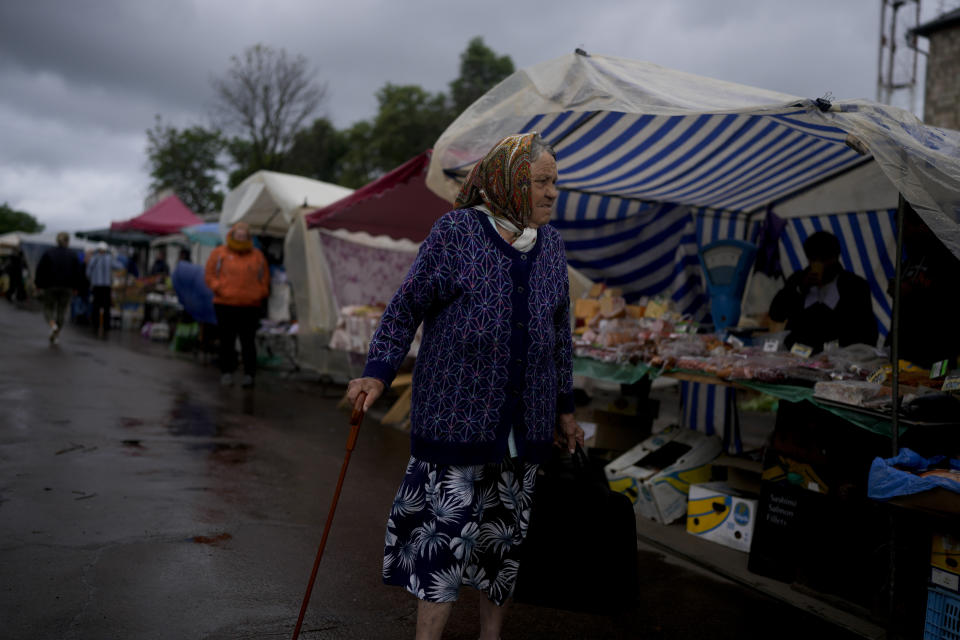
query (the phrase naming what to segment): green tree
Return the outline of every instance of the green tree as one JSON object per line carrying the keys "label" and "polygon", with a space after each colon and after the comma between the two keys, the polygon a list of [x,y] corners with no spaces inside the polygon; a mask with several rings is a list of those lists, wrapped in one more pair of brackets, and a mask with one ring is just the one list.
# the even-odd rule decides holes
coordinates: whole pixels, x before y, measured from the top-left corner
{"label": "green tree", "polygon": [[327,182],[345,184],[339,181],[342,162],[350,147],[349,139],[349,131],[338,131],[327,118],[315,119],[311,126],[296,133],[291,147],[283,160],[282,171]]}
{"label": "green tree", "polygon": [[0,206],[0,234],[3,234],[15,231],[22,231],[28,233],[38,233],[44,230],[44,225],[39,223],[35,217],[28,213],[12,209],[6,202]]}
{"label": "green tree", "polygon": [[236,161],[239,152],[241,171],[251,172],[262,169],[275,170],[280,169],[297,133],[319,106],[325,96],[326,88],[318,83],[303,56],[290,57],[284,49],[276,50],[266,45],[258,44],[246,49],[241,56],[231,56],[229,68],[225,74],[212,80],[216,98],[216,110],[222,130],[242,136],[244,144],[232,145],[230,151]]}
{"label": "green tree", "polygon": [[379,106],[378,113],[372,124],[369,151],[375,156],[375,167],[384,173],[431,147],[450,122],[446,99],[443,93],[433,94],[416,85],[395,85],[388,83],[376,93]]}
{"label": "green tree", "polygon": [[459,77],[450,83],[450,91],[452,103],[453,119],[490,89],[514,72],[514,63],[508,55],[500,56],[484,44],[483,38],[478,36],[470,40],[466,49],[461,55]]}
{"label": "green tree", "polygon": [[252,142],[241,137],[233,137],[227,141],[225,145],[227,153],[230,157],[232,170],[228,173],[227,185],[229,189],[233,189],[250,175],[261,169],[276,169],[280,167],[265,167],[256,161]]}
{"label": "green tree", "polygon": [[155,193],[167,189],[171,190],[195,213],[206,213],[220,211],[224,197],[218,175],[224,168],[219,158],[224,148],[225,142],[218,131],[213,131],[197,126],[180,130],[162,122],[161,118],[157,115],[155,126],[147,131],[148,145],[147,151],[152,181],[150,187]]}
{"label": "green tree", "polygon": [[360,121],[344,132],[347,150],[340,160],[338,166],[336,183],[351,188],[359,188],[383,172],[375,152],[373,144],[373,124],[369,121]]}

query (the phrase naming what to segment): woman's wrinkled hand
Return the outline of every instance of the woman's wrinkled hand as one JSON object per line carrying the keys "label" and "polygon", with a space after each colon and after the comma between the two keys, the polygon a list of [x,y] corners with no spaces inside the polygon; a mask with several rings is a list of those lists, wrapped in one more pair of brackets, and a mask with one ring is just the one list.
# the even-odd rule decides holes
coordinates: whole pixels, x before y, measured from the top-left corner
{"label": "woman's wrinkled hand", "polygon": [[565,446],[572,455],[578,443],[582,448],[584,444],[584,432],[577,422],[573,414],[560,414],[558,417],[558,424],[555,442],[558,446]]}
{"label": "woman's wrinkled hand", "polygon": [[361,392],[366,392],[366,399],[362,410],[366,413],[374,403],[382,394],[385,388],[384,384],[380,379],[369,377],[362,377],[350,381],[347,390],[347,396],[351,406],[355,406],[356,400]]}

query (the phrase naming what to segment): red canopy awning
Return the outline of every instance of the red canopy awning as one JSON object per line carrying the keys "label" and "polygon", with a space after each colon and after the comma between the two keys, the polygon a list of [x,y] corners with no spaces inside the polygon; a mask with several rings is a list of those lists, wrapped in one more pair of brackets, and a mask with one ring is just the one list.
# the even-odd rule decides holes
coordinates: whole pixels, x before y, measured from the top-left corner
{"label": "red canopy awning", "polygon": [[112,222],[110,227],[111,231],[132,230],[140,231],[150,234],[162,235],[177,233],[184,227],[203,223],[203,220],[196,215],[175,195],[171,195],[156,204],[138,216],[122,222]]}
{"label": "red canopy awning", "polygon": [[428,150],[343,198],[305,216],[308,228],[345,229],[351,231],[362,231],[375,235],[385,235],[397,239],[405,238],[418,242],[425,239],[435,221],[444,213],[451,210],[452,206],[427,188],[425,181],[430,154]]}

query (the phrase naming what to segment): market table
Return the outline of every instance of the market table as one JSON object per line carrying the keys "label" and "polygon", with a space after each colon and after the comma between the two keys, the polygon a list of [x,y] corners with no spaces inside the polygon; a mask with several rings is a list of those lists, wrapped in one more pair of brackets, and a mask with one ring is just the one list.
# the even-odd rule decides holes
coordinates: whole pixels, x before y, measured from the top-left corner
{"label": "market table", "polygon": [[[595,359],[579,356],[574,358],[573,370],[574,375],[623,384],[632,384],[646,377],[668,376],[677,380],[730,387],[761,392],[781,400],[792,402],[806,401],[844,419],[857,426],[879,435],[890,437],[892,430],[892,416],[887,413],[834,402],[814,397],[814,387],[780,383],[774,383],[743,379],[724,379],[708,373],[679,369],[667,369],[652,366],[641,362],[636,364],[603,362]],[[900,417],[900,435],[904,435],[909,427],[941,427],[959,423],[926,422]]]}
{"label": "market table", "polygon": [[[930,495],[890,500],[888,546],[890,567],[896,566],[895,598],[891,597],[885,620],[840,596],[819,593],[806,586],[806,594],[797,594],[793,585],[762,577],[747,569],[746,557],[685,534],[681,525],[666,526],[647,521],[637,522],[641,540],[677,554],[714,572],[810,610],[867,637],[879,637],[880,624],[908,638],[921,622],[925,601],[931,531],[956,531],[956,517],[960,504],[955,495]],[[665,376],[680,380],[762,392],[789,403],[806,403],[831,414],[854,426],[847,436],[861,429],[889,440],[892,432],[892,417],[890,413],[843,404],[815,397],[812,386],[721,378],[706,372],[656,367],[641,362],[634,364],[606,362],[586,357],[575,357],[574,375],[629,385],[647,377]],[[958,433],[957,423],[923,422],[901,417],[900,435],[910,431],[912,436],[934,435],[928,441],[943,442],[936,434],[945,432]],[[827,603],[839,598],[841,603],[837,609]],[[885,536],[876,531],[874,537],[879,539]],[[949,504],[949,513],[945,513],[945,504]],[[879,441],[871,440],[875,448]]]}

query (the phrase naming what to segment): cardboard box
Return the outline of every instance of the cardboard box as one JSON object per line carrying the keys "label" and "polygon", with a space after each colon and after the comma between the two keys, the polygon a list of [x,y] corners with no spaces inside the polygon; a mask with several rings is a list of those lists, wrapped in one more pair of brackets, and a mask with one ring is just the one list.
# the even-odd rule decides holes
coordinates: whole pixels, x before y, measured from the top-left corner
{"label": "cardboard box", "polygon": [[606,466],[605,471],[611,488],[628,496],[633,503],[637,516],[663,523],[673,522],[686,514],[687,495],[690,484],[709,482],[711,473],[710,462],[718,456],[722,448],[720,439],[715,436],[707,436],[692,430],[671,426],[638,444]]}
{"label": "cardboard box", "polygon": [[687,532],[699,537],[740,551],[749,552],[753,539],[753,532],[756,520],[758,499],[740,492],[721,482],[690,485],[687,507]]}
{"label": "cardboard box", "polygon": [[597,425],[594,446],[599,448],[622,452],[625,452],[649,436],[652,423],[655,406],[651,406],[651,401],[627,395],[598,394],[594,401],[595,406],[592,412],[592,421]]}
{"label": "cardboard box", "polygon": [[598,314],[600,311],[601,304],[599,300],[582,298],[574,301],[574,314],[575,318],[586,320]]}
{"label": "cardboard box", "polygon": [[772,448],[768,447],[764,456],[763,469],[761,478],[763,482],[786,484],[800,487],[815,493],[826,494],[830,493],[830,487],[825,479],[826,474],[821,465],[816,465],[797,460]]}
{"label": "cardboard box", "polygon": [[726,484],[731,488],[741,493],[758,495],[761,487],[761,476],[763,469],[762,462],[739,456],[720,455],[713,463],[714,468],[723,467],[726,472]]}
{"label": "cardboard box", "polygon": [[937,533],[932,536],[931,553],[931,583],[955,592],[960,592],[960,537]]}

